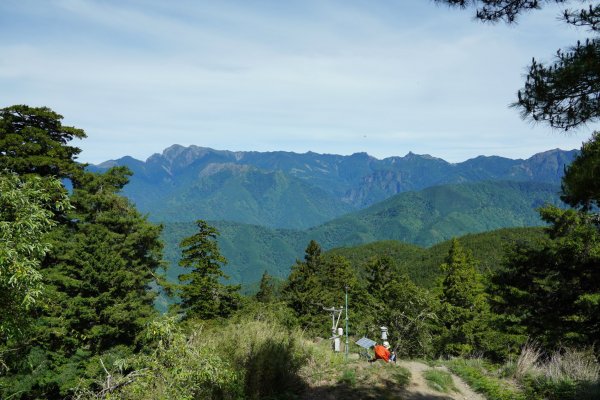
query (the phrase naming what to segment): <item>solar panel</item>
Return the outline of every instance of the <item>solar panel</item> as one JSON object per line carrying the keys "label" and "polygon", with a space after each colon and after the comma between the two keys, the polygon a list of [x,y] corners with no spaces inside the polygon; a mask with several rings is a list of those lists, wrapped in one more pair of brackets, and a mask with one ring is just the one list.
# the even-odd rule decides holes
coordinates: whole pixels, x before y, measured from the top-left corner
{"label": "solar panel", "polygon": [[367,338],[368,337],[364,337],[355,342],[357,345],[366,349],[368,349],[376,344],[376,342],[372,340]]}

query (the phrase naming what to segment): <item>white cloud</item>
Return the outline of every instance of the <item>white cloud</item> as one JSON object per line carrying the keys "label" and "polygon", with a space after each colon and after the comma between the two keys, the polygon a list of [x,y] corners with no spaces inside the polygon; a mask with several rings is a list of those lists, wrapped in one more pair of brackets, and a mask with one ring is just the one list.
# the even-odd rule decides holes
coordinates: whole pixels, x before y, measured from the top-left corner
{"label": "white cloud", "polygon": [[238,150],[282,150],[342,153],[365,151],[380,157],[415,151],[457,161],[483,153],[523,157],[551,147],[577,147],[588,134],[572,137],[550,134],[542,127],[532,128],[507,106],[522,83],[523,68],[533,55],[550,56],[556,48],[572,42],[578,34],[558,25],[550,12],[528,15],[518,27],[486,26],[470,21],[467,12],[445,9],[417,0],[392,5],[334,1],[262,2],[166,2],[65,0],[45,3],[0,3],[0,11],[11,24],[0,24],[0,70],[1,100],[4,105],[19,103],[48,106],[65,116],[65,122],[84,128],[90,137],[81,143],[83,161],[98,162],[128,154],[142,159],[174,143]]}

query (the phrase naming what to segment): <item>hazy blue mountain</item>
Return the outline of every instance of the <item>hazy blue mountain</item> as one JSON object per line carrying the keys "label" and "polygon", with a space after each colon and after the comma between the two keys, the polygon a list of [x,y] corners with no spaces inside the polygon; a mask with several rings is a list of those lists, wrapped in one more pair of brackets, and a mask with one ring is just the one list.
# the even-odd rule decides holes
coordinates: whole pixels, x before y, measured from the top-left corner
{"label": "hazy blue mountain", "polygon": [[346,156],[328,154],[279,152],[231,152],[193,146],[186,147],[173,145],[159,154],[154,154],[144,162],[128,157],[106,162],[90,168],[99,171],[115,165],[127,165],[134,173],[124,192],[142,212],[148,213],[153,221],[192,221],[199,218],[210,220],[224,220],[282,228],[302,229],[323,223],[351,211],[362,209],[397,194],[443,184],[503,180],[559,184],[565,166],[571,162],[578,151],[553,150],[537,154],[526,160],[514,160],[495,156],[487,157],[482,156],[460,163],[452,164],[438,158],[410,153],[403,157],[391,157],[380,160],[363,153]]}
{"label": "hazy blue mountain", "polygon": [[[562,205],[557,192],[561,189],[557,184],[501,181],[443,185],[428,188],[421,191],[401,193],[361,211],[351,213],[313,228],[303,230],[273,229],[260,226],[217,221],[212,223],[222,232],[219,242],[224,254],[230,262],[226,269],[234,282],[249,283],[259,280],[264,270],[277,277],[286,277],[295,259],[302,258],[304,249],[311,239],[315,239],[326,249],[359,245],[384,240],[394,240],[421,246],[429,246],[459,236],[508,227],[538,226],[542,224],[536,209],[545,204]],[[176,245],[181,239],[192,234],[194,230],[193,223],[166,223],[163,237],[166,242],[166,257],[173,266],[180,256]],[[173,279],[181,272],[177,267],[169,272]]]}

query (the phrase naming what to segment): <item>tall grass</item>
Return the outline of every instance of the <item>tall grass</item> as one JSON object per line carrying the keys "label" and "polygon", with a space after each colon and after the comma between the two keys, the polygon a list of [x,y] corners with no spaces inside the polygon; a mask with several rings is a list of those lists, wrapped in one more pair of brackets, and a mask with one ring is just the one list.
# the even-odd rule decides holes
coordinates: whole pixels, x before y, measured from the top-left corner
{"label": "tall grass", "polygon": [[513,373],[513,377],[518,380],[522,380],[525,376],[530,375],[533,373],[537,374],[539,370],[538,365],[542,357],[543,353],[539,346],[534,342],[527,342],[523,347],[516,362],[515,368]]}
{"label": "tall grass", "polygon": [[592,349],[582,349],[564,348],[547,355],[534,343],[529,342],[524,346],[517,361],[514,377],[521,385],[530,399],[554,399],[558,400],[569,399],[600,399],[600,367]]}

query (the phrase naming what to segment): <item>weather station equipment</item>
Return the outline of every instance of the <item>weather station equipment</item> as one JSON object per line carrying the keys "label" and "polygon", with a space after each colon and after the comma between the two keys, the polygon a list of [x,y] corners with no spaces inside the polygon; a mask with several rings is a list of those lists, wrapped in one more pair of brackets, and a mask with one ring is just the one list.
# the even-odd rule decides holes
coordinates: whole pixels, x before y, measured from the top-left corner
{"label": "weather station equipment", "polygon": [[332,317],[332,329],[331,327],[332,337],[330,338],[332,341],[332,348],[334,352],[341,352],[341,339],[343,335],[343,328],[338,327],[341,315],[344,309],[343,307],[330,307],[328,308],[324,307],[323,309],[331,313]]}

